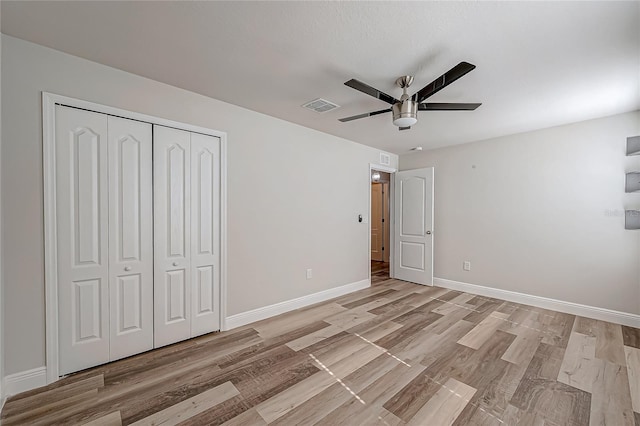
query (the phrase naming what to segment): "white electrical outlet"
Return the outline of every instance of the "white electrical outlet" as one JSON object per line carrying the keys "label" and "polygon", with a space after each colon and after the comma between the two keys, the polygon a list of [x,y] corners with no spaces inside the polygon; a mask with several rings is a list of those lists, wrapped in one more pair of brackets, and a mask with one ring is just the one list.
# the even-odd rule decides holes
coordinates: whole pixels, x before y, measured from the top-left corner
{"label": "white electrical outlet", "polygon": [[311,279],[313,275],[312,270],[313,269],[307,269],[306,272],[306,277],[307,279]]}
{"label": "white electrical outlet", "polygon": [[463,270],[468,271],[472,270],[471,269],[471,262],[469,261],[464,261],[463,264]]}

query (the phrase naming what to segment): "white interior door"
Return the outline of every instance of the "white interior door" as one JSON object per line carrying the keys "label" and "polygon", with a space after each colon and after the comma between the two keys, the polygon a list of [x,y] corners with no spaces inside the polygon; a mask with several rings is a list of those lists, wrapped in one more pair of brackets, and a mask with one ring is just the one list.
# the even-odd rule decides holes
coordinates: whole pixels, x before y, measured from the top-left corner
{"label": "white interior door", "polygon": [[220,150],[220,143],[219,138],[195,133],[191,133],[191,278],[192,282],[191,291],[191,337],[215,331],[220,329],[220,302],[219,298],[220,274],[219,262],[220,232],[219,228],[220,194],[219,172],[220,162],[219,154]]}
{"label": "white interior door", "polygon": [[395,223],[394,278],[425,285],[433,285],[433,241],[432,237],[433,223],[433,190],[434,168],[424,168],[396,173],[395,186]]}
{"label": "white interior door", "polygon": [[109,361],[109,304],[108,281],[109,277],[108,220],[107,115],[56,105],[56,197],[58,275],[59,349],[59,373],[63,375]]}
{"label": "white interior door", "polygon": [[383,261],[383,241],[384,237],[383,210],[383,185],[380,183],[372,183],[371,186],[371,259],[374,261]]}
{"label": "white interior door", "polygon": [[190,183],[191,179],[190,132],[159,126],[154,126],[153,158],[154,180],[154,346],[158,347],[190,338],[191,334],[190,308],[191,302],[191,271],[190,258],[191,244]]}
{"label": "white interior door", "polygon": [[147,123],[109,116],[108,120],[109,192],[109,276],[110,308],[110,361],[153,349],[153,271],[152,178],[152,125]]}

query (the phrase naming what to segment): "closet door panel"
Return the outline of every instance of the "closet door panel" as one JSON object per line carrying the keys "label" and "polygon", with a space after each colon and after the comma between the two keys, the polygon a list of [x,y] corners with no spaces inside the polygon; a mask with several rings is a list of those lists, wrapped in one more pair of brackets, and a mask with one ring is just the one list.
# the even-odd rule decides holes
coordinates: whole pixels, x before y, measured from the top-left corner
{"label": "closet door panel", "polygon": [[56,106],[56,166],[58,286],[60,374],[67,374],[109,361],[108,226],[107,129],[107,116],[63,106]]}
{"label": "closet door panel", "polygon": [[220,329],[219,294],[219,203],[220,147],[219,138],[200,134],[191,133],[191,142],[191,268],[192,290],[191,300],[192,318],[192,337]]}
{"label": "closet door panel", "polygon": [[152,175],[152,124],[108,116],[109,155],[109,252],[110,266],[109,270],[110,310],[110,360],[115,360],[148,350],[153,349],[153,276]]}
{"label": "closet door panel", "polygon": [[190,162],[190,132],[154,125],[153,159],[154,177],[154,273],[155,277],[154,306],[154,346],[158,347],[189,338],[191,334],[190,304],[191,296],[191,271],[190,264],[191,238],[190,191],[191,183]]}

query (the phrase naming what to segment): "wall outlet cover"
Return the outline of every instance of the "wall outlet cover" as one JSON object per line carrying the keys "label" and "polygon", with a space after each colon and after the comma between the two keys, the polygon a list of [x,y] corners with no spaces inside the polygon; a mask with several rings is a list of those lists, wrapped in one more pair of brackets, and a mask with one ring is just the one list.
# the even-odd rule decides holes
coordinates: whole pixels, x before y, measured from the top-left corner
{"label": "wall outlet cover", "polygon": [[466,271],[470,271],[471,269],[471,262],[469,261],[464,261],[463,264],[463,269]]}

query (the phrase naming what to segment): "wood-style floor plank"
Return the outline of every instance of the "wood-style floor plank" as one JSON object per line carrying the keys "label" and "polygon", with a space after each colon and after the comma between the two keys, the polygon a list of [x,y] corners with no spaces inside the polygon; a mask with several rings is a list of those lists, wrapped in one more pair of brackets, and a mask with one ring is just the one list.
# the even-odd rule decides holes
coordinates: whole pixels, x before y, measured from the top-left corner
{"label": "wood-style floor plank", "polygon": [[83,424],[83,426],[118,426],[122,425],[122,421],[120,412],[116,411]]}
{"label": "wood-style floor plank", "polygon": [[315,344],[344,331],[341,327],[335,326],[329,326],[308,334],[291,341],[284,344],[295,351],[298,351],[314,344]]}
{"label": "wood-style floor plank", "polygon": [[551,345],[541,343],[538,348],[510,402],[515,407],[526,412],[534,414],[553,424],[572,426],[585,425],[589,424],[591,405],[591,394],[568,385],[556,381],[562,361],[562,349]]}
{"label": "wood-style floor plank", "polygon": [[316,306],[307,309],[290,312],[271,319],[261,321],[255,324],[253,328],[258,332],[261,337],[266,339],[278,336],[301,327],[303,325],[312,323],[337,313],[346,311],[347,309],[336,303],[329,303]]}
{"label": "wood-style floor plank", "polygon": [[502,359],[516,365],[527,366],[533,357],[537,348],[540,343],[543,335],[535,330],[525,329],[518,335],[516,337],[505,353],[503,354]]}
{"label": "wood-style floor plank", "polygon": [[372,276],[373,287],[226,332],[213,333],[70,375],[48,386],[8,398],[1,415],[2,425],[78,425],[179,424],[186,426],[211,425],[385,425],[515,425],[558,426],[615,424],[640,426],[640,330],[596,320],[442,288],[417,285],[389,278],[385,264],[377,264]]}
{"label": "wood-style floor plank", "polygon": [[458,343],[473,349],[478,349],[499,327],[503,325],[505,320],[510,316],[499,312],[493,312],[484,319],[475,327],[458,341]]}
{"label": "wood-style floor plank", "polygon": [[225,422],[223,425],[228,426],[266,426],[267,424],[264,420],[254,408],[252,408]]}
{"label": "wood-style floor plank", "polygon": [[175,425],[212,407],[223,402],[228,399],[239,394],[239,392],[231,382],[226,382],[218,386],[167,408],[132,424],[136,426],[147,425],[151,426],[160,425],[164,425],[168,426]]}
{"label": "wood-style floor plank", "polygon": [[429,376],[426,371],[417,376],[403,388],[390,398],[383,406],[387,410],[405,422],[409,422],[418,412],[424,404],[432,398],[442,387],[442,386]]}
{"label": "wood-style floor plank", "polygon": [[434,425],[448,426],[453,424],[458,416],[469,402],[470,399],[477,390],[469,386],[454,379],[448,379],[435,394],[413,417],[407,424],[409,426]]}
{"label": "wood-style floor plank", "polygon": [[367,331],[358,334],[370,341],[377,341],[402,327],[402,324],[390,321],[388,321],[367,330]]}
{"label": "wood-style floor plank", "polygon": [[419,365],[410,367],[400,363],[397,363],[395,368],[375,381],[358,393],[360,400],[353,397],[336,409],[328,413],[318,424],[328,425],[357,424],[363,424],[364,421],[369,418],[371,409],[378,409],[382,407],[385,402],[423,371],[425,367]]}
{"label": "wood-style floor plank", "polygon": [[628,376],[630,388],[630,393],[632,401],[632,408],[636,413],[640,413],[640,349],[633,347],[625,346],[624,348],[626,356],[626,360]]}
{"label": "wood-style floor plank", "polygon": [[199,426],[203,425],[212,426],[216,426],[234,419],[251,410],[251,403],[242,396],[238,395],[224,401],[221,403],[193,416],[179,424],[181,426]]}
{"label": "wood-style floor plank", "polygon": [[627,368],[608,361],[600,360],[603,365],[593,384],[592,398],[590,418],[590,425],[595,425],[602,426],[609,425],[634,426],[634,420]]}
{"label": "wood-style floor plank", "polygon": [[370,296],[355,300],[353,302],[342,304],[342,306],[348,309],[352,309],[369,303],[378,300],[384,300],[383,298],[386,296],[392,295],[398,291],[394,289],[386,289],[388,290],[381,291]]}
{"label": "wood-style floor plank", "polygon": [[622,332],[621,325],[600,321],[598,321],[595,329],[596,339],[596,346],[595,357],[622,366],[626,365]]}
{"label": "wood-style floor plank", "polygon": [[575,332],[571,334],[558,376],[557,381],[591,393],[594,381],[600,370],[602,363],[595,359],[596,339],[597,338]]}
{"label": "wood-style floor plank", "polygon": [[545,426],[545,424],[548,424],[542,416],[535,413],[532,413],[519,409],[513,405],[509,405],[505,412],[502,420],[504,425],[523,426]]}
{"label": "wood-style floor plank", "polygon": [[626,326],[622,326],[623,340],[623,345],[633,347],[639,349],[640,349],[640,329]]}
{"label": "wood-style floor plank", "polygon": [[49,404],[55,404],[62,400],[76,396],[85,392],[104,387],[104,376],[100,374],[88,378],[33,395],[18,399],[7,405],[3,411],[4,416],[10,417],[27,412],[35,406],[45,407]]}
{"label": "wood-style floor plank", "polygon": [[255,408],[260,415],[267,423],[271,423],[277,419],[331,386],[335,383],[335,379],[328,374],[321,373],[317,373],[280,393],[260,404]]}
{"label": "wood-style floor plank", "polygon": [[49,424],[59,422],[76,413],[82,410],[82,404],[90,405],[95,402],[97,395],[97,389],[92,389],[57,401],[40,404],[35,401],[31,407],[16,412],[10,416],[5,416],[3,413],[2,425],[9,426],[14,425],[37,424]]}

